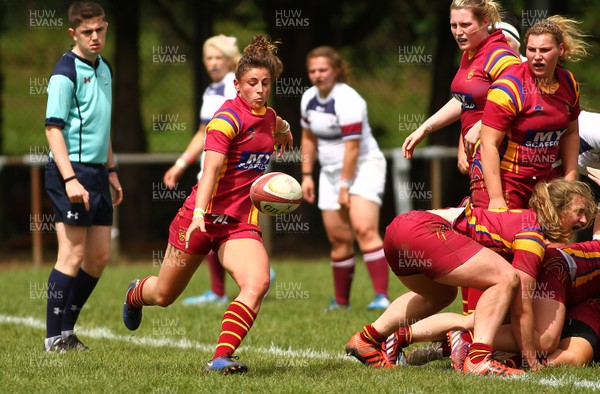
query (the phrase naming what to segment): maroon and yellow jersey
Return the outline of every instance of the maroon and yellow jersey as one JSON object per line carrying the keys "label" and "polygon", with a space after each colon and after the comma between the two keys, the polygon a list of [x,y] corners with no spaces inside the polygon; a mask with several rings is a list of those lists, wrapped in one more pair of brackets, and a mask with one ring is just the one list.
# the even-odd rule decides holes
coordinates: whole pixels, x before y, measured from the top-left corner
{"label": "maroon and yellow jersey", "polygon": [[600,297],[600,240],[589,241],[571,244],[561,248],[548,248],[543,264],[543,269],[555,277],[564,286],[565,292],[565,300],[559,299],[568,306],[583,302],[589,298]]}
{"label": "maroon and yellow jersey", "polygon": [[507,133],[500,146],[501,168],[501,175],[507,177],[547,179],[552,177],[552,165],[558,158],[560,137],[566,132],[569,122],[577,120],[580,112],[579,97],[579,86],[572,73],[557,66],[556,73],[559,82],[552,86],[538,86],[528,64],[524,62],[521,66],[512,68],[493,84],[488,94],[488,99],[482,119],[483,124]]}
{"label": "maroon and yellow jersey", "polygon": [[[276,113],[271,107],[265,107],[260,111],[253,111],[248,104],[238,96],[232,100],[227,100],[215,114],[206,127],[205,150],[218,152],[226,156],[225,162],[218,176],[212,196],[206,209],[206,214],[228,215],[242,222],[258,224],[258,210],[252,205],[249,195],[250,188],[253,182],[264,173],[268,166],[274,150],[274,138],[273,133],[276,126]],[[194,209],[195,199],[197,188],[196,184],[185,203],[186,207]]]}
{"label": "maroon and yellow jersey", "polygon": [[538,221],[535,211],[529,209],[525,210],[517,210],[499,209],[489,210],[481,208],[474,208],[468,203],[463,218],[455,222],[454,227],[458,232],[468,236],[482,245],[503,255],[513,255],[512,264],[515,268],[526,273],[536,279],[544,255],[546,246],[544,233]]}
{"label": "maroon and yellow jersey", "polygon": [[458,70],[451,85],[451,95],[462,103],[461,118],[461,129],[463,137],[471,127],[481,119],[487,98],[488,91],[492,83],[510,66],[520,64],[521,60],[512,50],[501,30],[497,30],[488,36],[475,51],[465,51],[462,56]]}

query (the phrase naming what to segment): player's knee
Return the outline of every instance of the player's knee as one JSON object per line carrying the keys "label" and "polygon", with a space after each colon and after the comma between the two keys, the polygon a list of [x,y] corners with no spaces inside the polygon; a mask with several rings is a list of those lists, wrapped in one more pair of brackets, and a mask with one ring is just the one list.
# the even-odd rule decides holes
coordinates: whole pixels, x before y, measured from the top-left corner
{"label": "player's knee", "polygon": [[516,292],[520,285],[520,279],[518,271],[511,267],[509,269],[503,270],[498,279],[502,283],[504,283],[508,290],[512,292]]}
{"label": "player's knee", "polygon": [[558,347],[560,340],[560,336],[555,335],[551,335],[547,333],[542,333],[539,340],[540,348],[537,350],[546,354],[552,353]]}
{"label": "player's knee", "polygon": [[367,223],[359,223],[355,224],[353,228],[355,236],[359,242],[365,241],[369,241],[378,235],[374,227],[371,223],[365,222]]}
{"label": "player's knee", "polygon": [[268,275],[266,278],[256,279],[245,283],[240,286],[242,292],[247,296],[253,299],[253,302],[260,303],[268,291],[269,290],[270,282]]}
{"label": "player's knee", "polygon": [[173,294],[169,292],[159,290],[157,295],[155,297],[154,296],[156,305],[163,307],[167,307],[174,303],[177,297]]}

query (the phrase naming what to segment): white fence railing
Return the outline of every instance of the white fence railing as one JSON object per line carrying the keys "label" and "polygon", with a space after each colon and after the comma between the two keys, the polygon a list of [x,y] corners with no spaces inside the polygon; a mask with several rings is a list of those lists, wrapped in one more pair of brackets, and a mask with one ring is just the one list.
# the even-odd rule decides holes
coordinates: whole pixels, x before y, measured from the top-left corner
{"label": "white fence railing", "polygon": [[[0,156],[0,172],[6,166],[25,166],[30,167],[31,197],[31,217],[38,221],[42,216],[42,200],[44,191],[42,189],[42,168],[47,162],[47,155],[28,154],[19,156]],[[405,189],[410,186],[410,170],[411,162],[403,157],[401,148],[384,150],[385,157],[392,161],[392,178],[394,186],[394,193],[395,209],[397,214],[408,211],[413,209],[412,199],[405,197],[410,195],[410,191]],[[414,151],[414,158],[432,161],[430,178],[431,180],[432,208],[440,208],[442,193],[442,160],[457,157],[457,147],[429,146]],[[169,164],[175,162],[180,154],[162,154],[128,153],[126,154],[115,154],[115,160],[119,165],[136,164]],[[38,266],[42,264],[43,256],[43,239],[41,231],[32,231],[32,257],[34,265]],[[263,240],[266,247],[269,251],[272,244],[272,232],[270,221],[264,220],[260,223],[263,228]],[[118,223],[116,216],[119,211],[115,209],[115,217],[112,235],[112,254],[115,259],[118,252]],[[30,227],[36,229],[40,226],[34,225]],[[291,152],[292,156],[299,152]]]}

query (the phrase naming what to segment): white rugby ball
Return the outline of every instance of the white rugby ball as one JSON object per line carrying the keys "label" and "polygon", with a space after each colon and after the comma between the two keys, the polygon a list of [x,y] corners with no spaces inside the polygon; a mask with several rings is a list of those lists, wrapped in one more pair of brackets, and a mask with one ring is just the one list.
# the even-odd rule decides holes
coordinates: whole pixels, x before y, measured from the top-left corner
{"label": "white rugby ball", "polygon": [[276,216],[288,214],[297,209],[301,203],[303,195],[301,185],[294,178],[287,174],[280,172],[271,172],[263,175],[254,181],[250,190],[250,197],[253,204],[259,211],[269,216]]}

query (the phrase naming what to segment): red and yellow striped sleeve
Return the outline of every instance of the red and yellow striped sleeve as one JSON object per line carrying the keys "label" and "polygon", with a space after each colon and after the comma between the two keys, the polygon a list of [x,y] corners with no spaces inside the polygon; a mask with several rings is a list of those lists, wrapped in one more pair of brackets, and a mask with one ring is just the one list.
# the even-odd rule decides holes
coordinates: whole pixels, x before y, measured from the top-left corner
{"label": "red and yellow striped sleeve", "polygon": [[240,120],[235,112],[227,110],[223,110],[215,114],[212,119],[207,126],[207,130],[215,130],[220,132],[227,136],[229,139],[233,139],[239,131],[240,125]]}
{"label": "red and yellow striped sleeve", "polygon": [[521,60],[509,49],[505,47],[498,47],[491,51],[488,55],[484,63],[484,67],[483,71],[487,73],[490,77],[492,81],[495,81],[508,67],[521,64]]}

